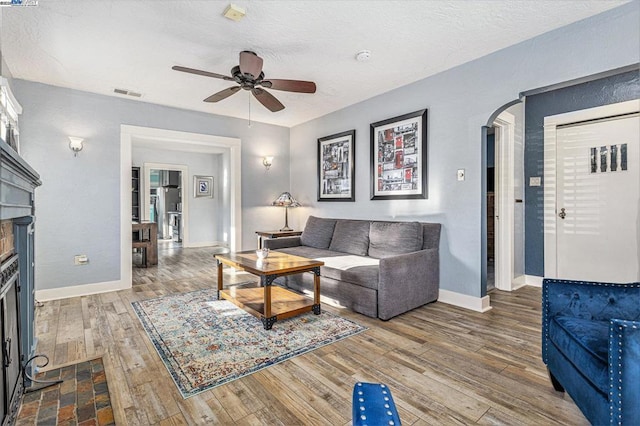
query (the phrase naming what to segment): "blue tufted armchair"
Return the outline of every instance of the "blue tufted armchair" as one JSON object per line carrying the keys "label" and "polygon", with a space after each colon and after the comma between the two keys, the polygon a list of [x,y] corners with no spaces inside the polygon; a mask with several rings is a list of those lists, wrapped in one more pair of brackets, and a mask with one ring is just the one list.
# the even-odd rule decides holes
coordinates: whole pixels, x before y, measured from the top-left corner
{"label": "blue tufted armchair", "polygon": [[558,391],[566,390],[588,420],[595,425],[636,425],[640,423],[640,283],[620,284],[544,279],[543,285],[542,328],[542,349],[543,361],[547,366],[553,386]]}

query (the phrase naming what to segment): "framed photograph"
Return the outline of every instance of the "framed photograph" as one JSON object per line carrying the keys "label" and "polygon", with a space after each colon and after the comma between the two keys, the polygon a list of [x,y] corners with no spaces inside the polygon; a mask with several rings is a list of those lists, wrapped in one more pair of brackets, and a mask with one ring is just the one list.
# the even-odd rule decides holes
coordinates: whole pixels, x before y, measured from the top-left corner
{"label": "framed photograph", "polygon": [[355,130],[348,131],[318,139],[318,201],[355,201]]}
{"label": "framed photograph", "polygon": [[407,114],[371,124],[370,128],[371,134],[371,200],[406,199],[427,199],[427,108]]}
{"label": "framed photograph", "polygon": [[214,178],[211,176],[194,176],[194,197],[198,198],[202,197],[213,198],[213,188]]}

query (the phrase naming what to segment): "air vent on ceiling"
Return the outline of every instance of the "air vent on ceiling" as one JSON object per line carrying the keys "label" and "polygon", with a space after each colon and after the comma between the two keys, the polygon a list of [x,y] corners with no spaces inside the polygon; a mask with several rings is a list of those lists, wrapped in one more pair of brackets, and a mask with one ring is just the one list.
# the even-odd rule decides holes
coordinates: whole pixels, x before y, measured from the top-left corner
{"label": "air vent on ceiling", "polygon": [[139,93],[124,89],[120,89],[116,88],[115,87],[114,92],[118,94],[130,96],[135,97],[141,97],[142,95],[143,94]]}

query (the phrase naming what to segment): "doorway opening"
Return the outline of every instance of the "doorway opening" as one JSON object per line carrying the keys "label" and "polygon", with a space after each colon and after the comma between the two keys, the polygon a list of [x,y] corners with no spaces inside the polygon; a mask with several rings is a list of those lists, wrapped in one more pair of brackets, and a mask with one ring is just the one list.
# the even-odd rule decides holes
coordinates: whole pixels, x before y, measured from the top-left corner
{"label": "doorway opening", "polygon": [[497,110],[492,116],[484,129],[484,142],[483,151],[485,155],[484,169],[483,220],[484,240],[483,249],[483,295],[494,289],[512,291],[524,285],[524,187],[524,105],[519,101],[515,101]]}

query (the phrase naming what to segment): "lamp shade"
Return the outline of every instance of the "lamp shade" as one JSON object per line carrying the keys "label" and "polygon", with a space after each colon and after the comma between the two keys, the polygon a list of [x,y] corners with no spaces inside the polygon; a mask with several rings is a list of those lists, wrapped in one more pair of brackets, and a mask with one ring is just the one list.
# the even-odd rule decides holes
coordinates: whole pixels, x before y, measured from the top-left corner
{"label": "lamp shade", "polygon": [[284,193],[280,194],[278,198],[272,202],[273,207],[274,206],[287,207],[299,207],[302,205],[296,200],[295,200],[289,192],[282,192]]}

